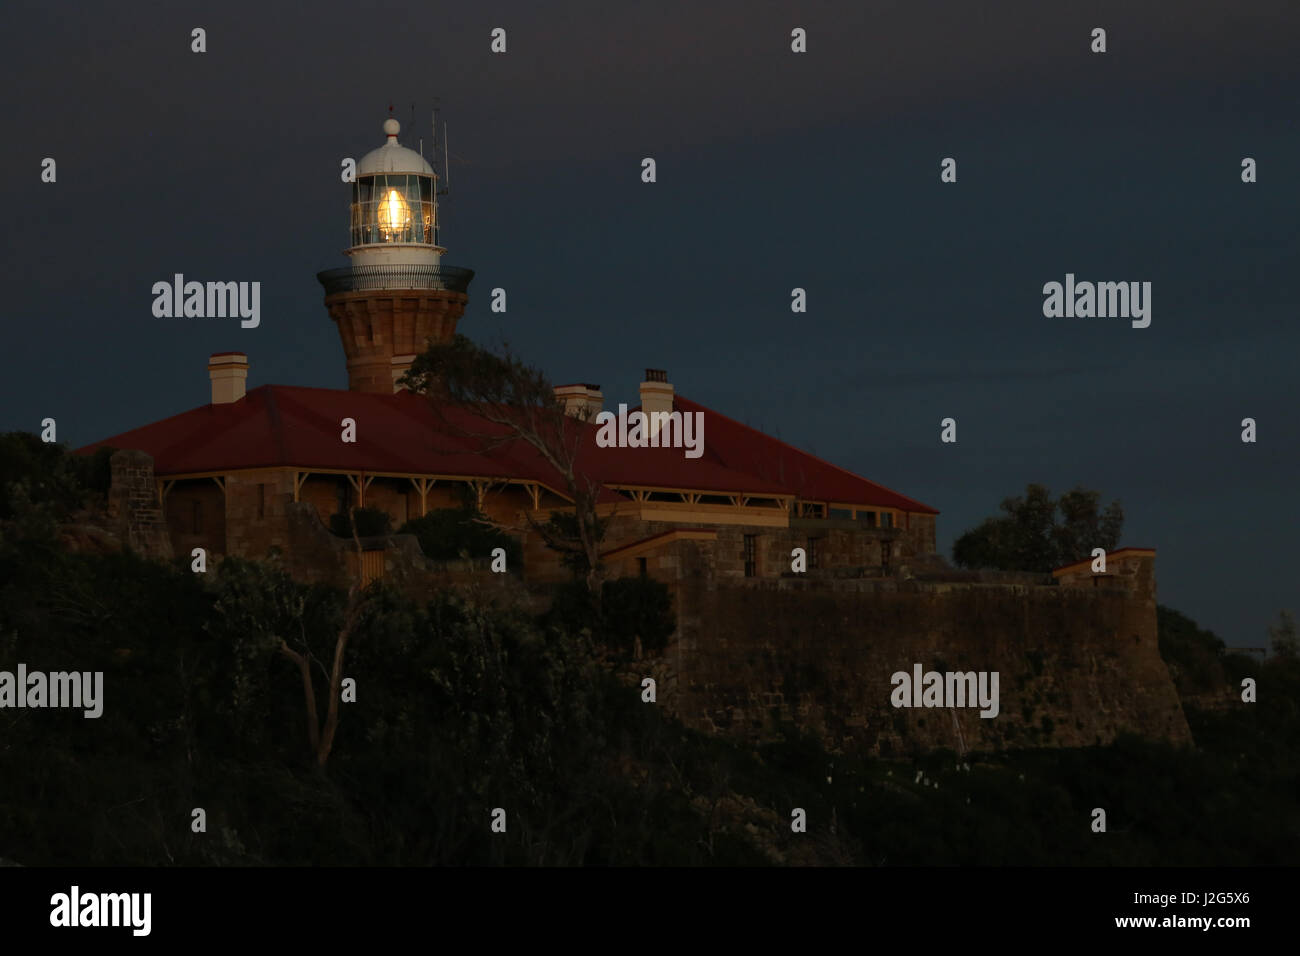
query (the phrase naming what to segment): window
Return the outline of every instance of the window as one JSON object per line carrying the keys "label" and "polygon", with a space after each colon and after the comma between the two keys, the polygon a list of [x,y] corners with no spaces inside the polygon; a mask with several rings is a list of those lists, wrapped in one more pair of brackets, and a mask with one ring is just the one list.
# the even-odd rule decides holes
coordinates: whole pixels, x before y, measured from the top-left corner
{"label": "window", "polygon": [[890,567],[892,552],[892,542],[885,541],[881,543],[882,574],[887,576],[890,572]]}
{"label": "window", "polygon": [[743,539],[744,572],[746,577],[752,577],[757,576],[757,536],[746,534]]}
{"label": "window", "polygon": [[877,522],[876,519],[876,512],[872,511],[860,511],[858,514],[860,519],[869,527],[875,527]]}
{"label": "window", "polygon": [[433,201],[433,181],[431,177],[400,174],[375,174],[359,178],[354,185],[352,212],[352,240],[354,245],[393,242],[431,242],[436,226]]}
{"label": "window", "polygon": [[892,528],[894,525],[894,515],[891,513],[881,513],[881,527],[886,528]]}
{"label": "window", "polygon": [[197,535],[203,533],[203,526],[202,503],[201,501],[196,500],[192,502],[192,533]]}
{"label": "window", "polygon": [[817,539],[811,537],[807,539],[807,565],[809,570],[816,569],[818,564]]}

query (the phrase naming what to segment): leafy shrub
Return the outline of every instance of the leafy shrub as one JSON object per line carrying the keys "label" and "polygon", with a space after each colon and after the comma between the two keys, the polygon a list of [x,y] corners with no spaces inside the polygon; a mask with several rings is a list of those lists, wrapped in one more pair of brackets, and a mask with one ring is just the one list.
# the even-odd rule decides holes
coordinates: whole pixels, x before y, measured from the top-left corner
{"label": "leafy shrub", "polygon": [[594,640],[620,656],[631,657],[638,637],[643,651],[648,653],[663,649],[677,626],[671,596],[666,585],[647,577],[624,577],[603,582],[600,608],[597,608],[584,581],[576,580],[557,587],[549,617],[550,623],[569,633],[579,633],[584,629],[590,631]]}
{"label": "leafy shrub", "polygon": [[373,537],[391,534],[391,516],[381,509],[365,508],[358,508],[349,513],[338,513],[330,516],[330,531],[338,537],[352,538],[354,521],[357,537]]}
{"label": "leafy shrub", "polygon": [[451,509],[438,509],[403,524],[398,533],[416,535],[424,555],[435,560],[455,560],[464,552],[473,558],[488,558],[494,548],[503,548],[507,556],[507,567],[512,570],[522,570],[522,547],[519,541],[507,533],[483,523],[486,517],[473,506]]}
{"label": "leafy shrub", "polygon": [[26,432],[0,433],[0,519],[12,519],[18,508],[25,506],[46,508],[55,519],[61,519],[85,504],[89,494],[106,495],[111,479],[110,459],[114,449],[103,448],[88,456],[71,455],[64,445],[43,442],[38,435]]}

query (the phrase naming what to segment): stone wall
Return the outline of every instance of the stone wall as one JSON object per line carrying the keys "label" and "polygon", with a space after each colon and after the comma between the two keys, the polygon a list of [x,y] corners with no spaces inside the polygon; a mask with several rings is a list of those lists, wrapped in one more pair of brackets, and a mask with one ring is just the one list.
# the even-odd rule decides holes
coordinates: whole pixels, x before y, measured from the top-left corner
{"label": "stone wall", "polygon": [[[282,558],[289,573],[299,580],[330,585],[345,589],[351,584],[345,551],[354,547],[353,542],[347,542],[331,534],[322,522],[314,506],[309,503],[288,501],[284,504],[283,525],[287,544],[283,551]],[[247,553],[242,556],[252,559],[262,558],[265,554]]]}
{"label": "stone wall", "polygon": [[292,546],[286,519],[287,510],[293,503],[293,473],[282,469],[266,469],[259,471],[248,471],[226,477],[224,481],[225,546],[221,552],[248,557],[262,557],[274,548],[286,553]]}
{"label": "stone wall", "polygon": [[911,514],[906,517],[905,533],[909,540],[911,549],[917,553],[932,553],[936,551],[936,515]]}
{"label": "stone wall", "polygon": [[228,548],[225,492],[210,478],[177,480],[165,496],[165,516],[172,546],[177,555],[190,555],[193,548],[203,547],[210,556],[225,554]]}
{"label": "stone wall", "polygon": [[[837,573],[858,577],[891,576],[902,572],[928,557],[915,550],[916,538],[903,529],[872,527],[849,520],[793,519],[790,527],[692,524],[661,521],[645,521],[621,514],[610,520],[603,549],[608,551],[672,530],[710,530],[717,538],[707,542],[673,542],[646,555],[646,574],[675,588],[690,574],[740,581],[746,580],[745,539],[752,536],[756,560],[755,577],[770,578],[792,574],[792,551],[797,547],[805,550],[811,575],[835,569]],[[529,580],[559,580],[566,576],[540,541],[525,542],[525,561]],[[614,558],[607,569],[616,577],[639,574],[638,557]]]}
{"label": "stone wall", "polygon": [[[943,747],[955,750],[1106,744],[1122,731],[1188,744],[1191,736],[1174,686],[1157,648],[1153,560],[1146,559],[1127,577],[1074,587],[1037,583],[806,578],[727,580],[708,575],[708,554],[702,550],[687,561],[686,577],[678,591],[678,635],[661,656],[642,662],[646,675],[658,679],[661,702],[694,728],[757,740],[770,739],[784,722],[820,736],[829,747],[885,756]],[[999,716],[982,719],[977,708],[893,708],[891,675],[920,663],[925,671],[998,671]]]}
{"label": "stone wall", "polygon": [[129,548],[144,555],[169,560],[173,553],[167,527],[159,503],[152,456],[140,451],[121,450],[114,453],[110,459],[111,485],[108,497],[110,519],[119,538]]}

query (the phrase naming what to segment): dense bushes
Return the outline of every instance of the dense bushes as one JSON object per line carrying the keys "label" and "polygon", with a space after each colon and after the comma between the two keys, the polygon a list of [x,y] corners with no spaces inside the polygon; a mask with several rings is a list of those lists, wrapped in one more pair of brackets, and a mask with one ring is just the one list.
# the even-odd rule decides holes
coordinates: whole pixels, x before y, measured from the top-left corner
{"label": "dense bushes", "polygon": [[339,537],[352,538],[354,527],[357,537],[375,537],[391,534],[391,516],[381,509],[367,508],[356,508],[346,512],[337,513],[330,516],[329,524],[330,532]]}
{"label": "dense bushes", "polygon": [[1225,643],[1212,632],[1202,629],[1186,615],[1160,604],[1157,608],[1157,621],[1159,652],[1166,663],[1180,695],[1198,694],[1224,686],[1224,671]]}
{"label": "dense bushes", "polygon": [[114,449],[103,448],[88,456],[71,455],[63,445],[43,442],[39,436],[24,432],[0,433],[0,520],[15,518],[23,507],[47,508],[54,518],[61,519],[85,504],[88,498],[105,496],[109,489],[111,474],[109,462]]}
{"label": "dense bushes", "polygon": [[601,601],[597,605],[584,581],[575,580],[556,587],[548,620],[559,628],[575,633],[586,629],[597,643],[624,659],[632,658],[638,645],[643,653],[651,653],[664,648],[676,627],[671,595],[666,585],[647,577],[625,577],[603,582]]}
{"label": "dense bushes", "polygon": [[[281,639],[318,661],[329,662],[347,603],[337,590],[297,583],[276,566],[228,560],[206,576],[129,555],[77,555],[10,539],[0,543],[0,669],[104,671],[104,713],[92,721],[73,711],[0,709],[0,843],[7,857],[26,864],[138,864],[721,863],[788,862],[1180,865],[1281,863],[1299,856],[1300,665],[1288,660],[1255,665],[1262,704],[1216,713],[1188,712],[1200,751],[1127,738],[1109,747],[978,755],[929,754],[914,764],[825,754],[816,740],[791,731],[786,742],[756,749],[685,730],[598,664],[589,640],[627,641],[620,591],[649,600],[649,584],[609,582],[607,617],[536,620],[447,592],[420,606],[385,591],[373,592],[346,655],[344,673],[356,681],[356,703],[345,703],[332,758],[320,771],[308,751],[301,676],[277,649]],[[1107,807],[1111,833],[1102,841],[1087,828],[1092,806]],[[495,839],[487,825],[493,808],[506,808],[510,836]],[[789,833],[792,806],[808,810],[808,836]],[[190,833],[190,809],[207,809],[208,834]],[[324,667],[312,665],[322,710],[326,705]]]}
{"label": "dense bushes", "polygon": [[[647,757],[678,737],[659,715],[599,666],[585,637],[541,628],[526,615],[478,605],[448,591],[421,607],[383,590],[372,593],[345,658],[345,674],[356,681],[357,702],[344,705],[332,758],[322,772],[310,758],[300,675],[278,650],[281,639],[318,661],[330,661],[346,602],[337,591],[295,583],[280,568],[229,559],[207,577],[130,555],[77,556],[10,542],[0,548],[0,669],[103,671],[105,705],[99,720],[66,710],[0,709],[0,844],[9,858],[28,864],[375,863],[407,864],[452,863],[703,862],[704,825],[690,809],[689,790],[662,759]],[[510,840],[493,839],[487,824],[493,807],[507,808]],[[190,809],[207,810],[209,834],[190,833]],[[321,668],[312,663],[321,711],[328,703]]]}
{"label": "dense bushes", "polygon": [[487,559],[495,548],[503,548],[507,556],[507,568],[518,571],[522,568],[522,548],[516,538],[485,523],[486,517],[474,507],[468,506],[462,508],[434,510],[422,517],[408,521],[399,529],[399,533],[416,535],[422,551],[427,557],[437,560],[453,560],[463,556]]}

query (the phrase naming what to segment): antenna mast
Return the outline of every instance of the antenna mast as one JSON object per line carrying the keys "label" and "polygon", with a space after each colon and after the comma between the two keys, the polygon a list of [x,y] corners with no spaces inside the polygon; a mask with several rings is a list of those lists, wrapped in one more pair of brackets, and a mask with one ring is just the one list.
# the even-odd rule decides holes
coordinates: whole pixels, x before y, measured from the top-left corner
{"label": "antenna mast", "polygon": [[[449,191],[449,154],[447,150],[446,135],[446,125],[444,121],[444,164],[440,171],[442,180],[437,191],[438,195],[446,195]],[[434,97],[434,105],[431,118],[432,127],[431,151],[436,163],[437,123],[439,109],[440,97]]]}
{"label": "antenna mast", "polygon": [[[442,225],[442,214],[437,209],[439,196],[447,195],[448,191],[447,181],[448,171],[446,164],[446,155],[444,151],[444,164],[440,171],[437,167],[437,121],[440,108],[440,97],[434,96],[431,114],[431,154],[429,162],[435,169],[435,187],[433,199],[435,210],[435,245],[438,241],[437,237]],[[445,123],[444,125],[444,149],[445,145]]]}

